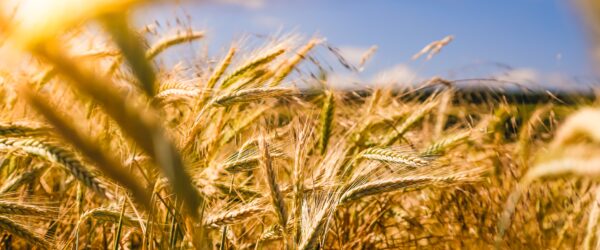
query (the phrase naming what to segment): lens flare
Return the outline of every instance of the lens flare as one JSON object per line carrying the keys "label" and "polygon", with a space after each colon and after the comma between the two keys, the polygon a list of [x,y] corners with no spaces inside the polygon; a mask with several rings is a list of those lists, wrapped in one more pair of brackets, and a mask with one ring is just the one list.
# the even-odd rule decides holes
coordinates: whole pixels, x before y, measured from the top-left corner
{"label": "lens flare", "polygon": [[46,0],[19,0],[6,2],[0,5],[4,11],[4,16],[10,16],[9,12],[16,8],[14,15],[7,28],[10,33],[16,40],[20,46],[33,46],[41,42],[52,39],[62,32],[74,26],[93,18],[104,14],[126,10],[133,4],[141,1],[139,0],[54,0],[50,1]]}

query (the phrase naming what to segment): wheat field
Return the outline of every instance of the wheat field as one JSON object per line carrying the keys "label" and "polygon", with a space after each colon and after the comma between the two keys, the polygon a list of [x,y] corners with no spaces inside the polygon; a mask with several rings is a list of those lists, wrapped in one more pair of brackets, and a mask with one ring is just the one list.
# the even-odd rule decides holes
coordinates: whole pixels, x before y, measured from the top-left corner
{"label": "wheat field", "polygon": [[[594,94],[567,99],[543,93],[544,101],[526,102],[513,99],[495,87],[505,84],[498,81],[475,82],[485,90],[479,95],[464,93],[459,81],[437,78],[399,88],[381,86],[354,91],[333,88],[328,81],[328,72],[313,55],[318,50],[336,54],[324,37],[303,38],[296,34],[276,36],[254,47],[235,42],[216,57],[199,57],[193,66],[180,63],[169,68],[158,59],[172,48],[204,39],[206,33],[181,26],[174,32],[164,32],[151,25],[134,29],[127,11],[152,1],[130,0],[91,1],[84,3],[76,14],[63,18],[45,10],[40,21],[26,17],[18,24],[10,14],[0,18],[3,41],[18,50],[24,63],[0,74],[0,246],[6,249],[476,249],[599,249],[600,179],[600,128],[600,111]],[[414,57],[435,56],[453,37],[447,37],[426,47]],[[340,57],[339,63],[353,71],[361,66],[349,65]],[[314,73],[300,69],[312,65]]]}

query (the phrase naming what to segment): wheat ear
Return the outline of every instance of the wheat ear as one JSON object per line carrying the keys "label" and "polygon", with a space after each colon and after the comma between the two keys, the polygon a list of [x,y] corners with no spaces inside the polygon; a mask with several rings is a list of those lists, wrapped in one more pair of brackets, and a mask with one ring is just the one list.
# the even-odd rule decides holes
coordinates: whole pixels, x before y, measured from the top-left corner
{"label": "wheat ear", "polygon": [[9,181],[5,182],[0,188],[0,194],[4,194],[15,191],[16,190],[24,184],[29,182],[33,180],[39,176],[46,168],[46,166],[42,164],[41,164],[33,167],[33,168],[22,173],[17,177],[14,178]]}
{"label": "wheat ear", "polygon": [[62,166],[67,170],[75,177],[85,185],[103,197],[111,198],[112,196],[101,182],[90,172],[89,172],[73,153],[56,145],[47,142],[34,139],[8,138],[0,138],[0,148],[10,149],[17,148],[31,154],[40,156],[52,162],[57,163]]}
{"label": "wheat ear", "polygon": [[440,99],[440,105],[438,106],[437,113],[435,120],[434,131],[434,138],[439,138],[446,125],[448,117],[448,109],[452,107],[452,101],[455,95],[455,91],[452,87],[442,93]]}
{"label": "wheat ear", "polygon": [[325,96],[320,116],[320,131],[319,150],[321,154],[324,154],[327,148],[331,134],[332,129],[332,125],[334,117],[335,100],[331,91],[328,91]]}
{"label": "wheat ear", "polygon": [[279,68],[277,72],[274,76],[272,81],[269,86],[277,86],[290,74],[297,64],[301,62],[312,49],[321,42],[321,39],[314,38],[309,41],[306,45],[299,49],[293,57],[283,63]]}
{"label": "wheat ear", "polygon": [[279,240],[283,238],[282,233],[283,235],[283,231],[280,225],[275,225],[273,226],[272,226],[264,232],[262,233],[260,237],[259,242],[266,242],[270,241]]}
{"label": "wheat ear", "polygon": [[[315,249],[319,238],[326,229],[329,221],[336,208],[339,204],[339,192],[335,191],[332,193],[326,194],[326,197],[313,204],[313,207],[309,208],[308,201],[303,203],[302,239],[298,245],[298,249],[306,250]],[[313,195],[312,199],[320,199]]]}
{"label": "wheat ear", "polygon": [[401,125],[401,126],[386,137],[382,144],[384,146],[389,146],[393,144],[397,140],[403,136],[406,132],[426,115],[430,111],[438,104],[435,102],[429,102],[415,112],[410,115]]}
{"label": "wheat ear", "polygon": [[31,92],[25,90],[24,93],[29,103],[43,116],[53,125],[57,132],[61,134],[64,139],[68,141],[82,152],[89,159],[97,163],[97,167],[101,169],[108,177],[125,187],[131,191],[136,200],[148,208],[150,208],[150,195],[144,187],[136,180],[134,176],[129,173],[125,172],[125,168],[120,162],[115,160],[111,157],[101,148],[94,142],[86,136],[75,127],[69,124],[74,124],[56,112],[50,103],[47,102],[45,98]]}
{"label": "wheat ear", "polygon": [[232,186],[231,183],[216,182],[211,184],[218,189],[223,193],[229,195],[238,196],[236,195],[241,195],[245,197],[257,197],[261,195],[256,191],[246,187],[247,186]]}
{"label": "wheat ear", "polygon": [[39,236],[35,233],[29,230],[4,216],[0,216],[0,228],[16,236],[25,240],[29,243],[37,247],[44,249],[51,249],[51,244],[45,239]]}
{"label": "wheat ear", "polygon": [[422,156],[437,156],[441,155],[451,148],[468,139],[470,135],[470,131],[465,131],[458,133],[454,134],[441,139],[432,144],[423,150],[420,154]]}
{"label": "wheat ear", "polygon": [[199,96],[200,92],[198,89],[189,89],[175,88],[171,88],[158,92],[153,98],[161,102],[163,102],[170,98],[176,98],[180,99],[185,98],[193,98]]}
{"label": "wheat ear", "polygon": [[32,137],[36,136],[45,135],[49,133],[49,128],[41,125],[33,123],[4,123],[0,125],[0,136],[5,137]]}
{"label": "wheat ear", "polygon": [[468,179],[467,177],[456,175],[458,176],[436,177],[435,176],[429,177],[425,176],[413,177],[402,177],[385,180],[374,181],[352,188],[345,192],[341,199],[341,203],[345,203],[363,198],[363,197],[395,191],[408,188],[415,188],[431,186],[436,186],[460,183],[464,183]]}
{"label": "wheat ear", "polygon": [[153,59],[162,52],[168,48],[176,45],[200,39],[204,37],[204,32],[194,31],[185,31],[187,32],[182,32],[175,35],[163,38],[158,41],[154,44],[147,50],[145,54],[147,59],[151,60]]}
{"label": "wheat ear", "polygon": [[42,216],[44,217],[49,216],[49,210],[40,208],[36,206],[20,204],[11,202],[4,201],[0,201],[0,214],[7,215],[15,215],[38,216]]}
{"label": "wheat ear", "polygon": [[411,153],[404,153],[388,149],[380,148],[369,148],[360,153],[360,157],[366,159],[398,164],[414,168],[421,167],[428,165],[430,161],[426,159]]}
{"label": "wheat ear", "polygon": [[280,49],[273,52],[268,53],[263,56],[251,61],[237,69],[232,73],[226,77],[221,85],[221,89],[225,89],[245,75],[255,69],[269,63],[285,52],[285,49]]}
{"label": "wheat ear", "polygon": [[298,244],[302,238],[302,208],[304,200],[304,194],[305,188],[304,183],[306,168],[305,170],[306,158],[308,151],[304,145],[307,145],[310,135],[309,126],[305,125],[304,128],[296,133],[297,137],[296,136],[292,177],[293,183],[293,223],[294,231],[293,236],[295,244]]}
{"label": "wheat ear", "polygon": [[140,221],[132,216],[125,214],[122,215],[121,212],[106,208],[100,208],[95,208],[85,212],[81,216],[78,224],[82,223],[88,219],[95,219],[101,221],[116,223],[119,223],[121,220],[123,224],[129,226],[139,226]]}
{"label": "wheat ear", "polygon": [[266,209],[262,207],[255,205],[249,205],[249,206],[239,209],[228,211],[215,215],[209,215],[206,217],[205,226],[216,227],[224,225],[237,223],[250,217],[257,214],[262,214]]}
{"label": "wheat ear", "polygon": [[231,62],[237,51],[236,47],[232,46],[223,60],[219,65],[213,72],[206,84],[206,89],[213,89],[216,84],[222,76],[231,63]]}
{"label": "wheat ear", "polygon": [[217,97],[212,101],[213,105],[225,107],[240,103],[252,102],[266,98],[271,98],[287,96],[292,95],[297,93],[296,89],[290,88],[273,87],[271,88],[254,88],[241,90],[225,94]]}
{"label": "wheat ear", "polygon": [[240,134],[240,132],[244,130],[259,118],[267,111],[272,109],[273,107],[272,105],[268,105],[262,106],[261,106],[248,115],[244,115],[244,116],[240,121],[235,124],[232,130],[228,130],[223,136],[220,142],[220,145],[224,145],[232,140],[235,136]]}
{"label": "wheat ear", "polygon": [[[259,165],[261,158],[260,154],[255,156],[253,156],[245,157],[240,159],[228,161],[220,165],[220,167],[230,173],[235,173],[251,171]],[[279,154],[271,154],[271,157],[278,157],[283,155],[278,153]]]}
{"label": "wheat ear", "polygon": [[272,204],[277,215],[279,224],[284,228],[287,224],[287,212],[283,198],[281,193],[276,179],[276,175],[274,171],[268,145],[265,138],[261,138],[259,141],[259,150],[261,153],[261,164],[263,168],[264,172],[265,179],[270,191],[270,195]]}
{"label": "wheat ear", "polygon": [[55,65],[58,71],[62,73],[71,80],[72,85],[81,92],[90,96],[101,105],[108,115],[116,121],[120,128],[136,142],[155,162],[159,166],[161,171],[168,179],[175,193],[185,201],[189,215],[200,220],[198,212],[204,201],[196,189],[192,184],[191,179],[185,170],[181,157],[177,149],[167,136],[156,113],[153,109],[141,111],[123,97],[119,91],[115,89],[114,84],[110,79],[99,76],[85,69],[70,58],[64,56],[62,49],[54,44],[49,44],[35,48],[33,52],[40,57],[45,59]]}

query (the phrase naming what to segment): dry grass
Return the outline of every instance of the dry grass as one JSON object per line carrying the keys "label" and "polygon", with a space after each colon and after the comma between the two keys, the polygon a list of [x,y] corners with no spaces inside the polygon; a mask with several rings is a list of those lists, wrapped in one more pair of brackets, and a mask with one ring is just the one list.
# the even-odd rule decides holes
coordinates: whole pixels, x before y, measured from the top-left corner
{"label": "dry grass", "polygon": [[[0,101],[0,246],[17,248],[232,249],[294,249],[501,248],[596,248],[598,241],[599,131],[592,122],[600,119],[596,103],[582,100],[573,105],[553,104],[529,105],[483,98],[476,103],[461,95],[452,81],[435,78],[418,86],[394,90],[379,88],[364,95],[336,90],[326,84],[327,72],[307,73],[314,66],[323,70],[312,54],[317,50],[337,52],[317,37],[304,42],[295,35],[272,39],[264,48],[245,48],[237,43],[215,58],[199,57],[195,65],[179,64],[170,68],[161,63],[159,54],[178,44],[201,39],[205,33],[186,30],[161,39],[145,50],[153,32],[137,32],[130,25],[127,9],[135,0],[108,11],[102,8],[65,23],[51,33],[82,30],[81,21],[99,22],[105,31],[96,33],[108,43],[88,51],[71,51],[68,45],[77,41],[77,34],[28,38],[23,30],[14,31],[7,18],[1,20],[8,40],[23,44],[24,51],[41,60],[2,75],[11,82],[0,86],[2,93],[14,93],[16,99]],[[452,40],[451,36],[427,46],[417,57],[429,52],[429,58]],[[375,48],[364,56],[359,69],[374,52]]]}

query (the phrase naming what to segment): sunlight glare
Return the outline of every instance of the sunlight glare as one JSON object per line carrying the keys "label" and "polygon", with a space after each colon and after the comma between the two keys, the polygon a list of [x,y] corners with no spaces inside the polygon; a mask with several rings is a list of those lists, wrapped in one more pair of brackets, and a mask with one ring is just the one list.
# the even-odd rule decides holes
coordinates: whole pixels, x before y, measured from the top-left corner
{"label": "sunlight glare", "polygon": [[67,29],[82,22],[100,15],[112,12],[123,10],[140,0],[53,0],[17,0],[15,1],[7,1],[2,7],[5,13],[12,10],[11,6],[18,6],[13,22],[10,28],[13,35],[24,46],[31,46],[43,41],[54,38],[58,34]]}

